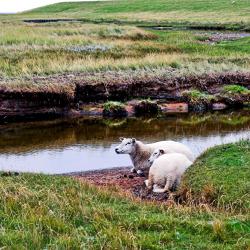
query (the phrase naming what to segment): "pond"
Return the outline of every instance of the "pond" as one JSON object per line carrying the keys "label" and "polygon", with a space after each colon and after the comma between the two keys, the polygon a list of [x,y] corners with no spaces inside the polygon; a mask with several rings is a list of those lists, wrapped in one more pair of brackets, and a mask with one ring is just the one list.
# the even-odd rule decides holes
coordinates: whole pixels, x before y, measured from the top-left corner
{"label": "pond", "polygon": [[96,118],[64,119],[62,120],[22,123],[0,125],[0,170],[8,171],[29,172],[52,174],[66,173],[127,166],[131,166],[131,162],[128,155],[119,155],[115,154],[114,149],[119,143],[118,137],[134,137],[144,142],[153,142],[161,140],[173,140],[181,142],[189,146],[196,156],[197,156],[209,147],[225,143],[238,141],[242,139],[250,139],[250,119],[249,110],[244,110],[225,113],[209,113],[202,115],[189,114],[169,115],[163,118],[130,118],[119,120],[115,120]]}

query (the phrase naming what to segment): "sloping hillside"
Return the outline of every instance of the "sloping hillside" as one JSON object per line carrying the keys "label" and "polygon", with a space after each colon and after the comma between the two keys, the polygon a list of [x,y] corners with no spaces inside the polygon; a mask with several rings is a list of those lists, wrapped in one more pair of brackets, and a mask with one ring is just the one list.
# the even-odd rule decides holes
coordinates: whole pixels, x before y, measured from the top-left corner
{"label": "sloping hillside", "polygon": [[121,1],[78,2],[72,3],[67,2],[55,4],[35,9],[24,14],[33,15],[51,16],[52,14],[57,17],[67,17],[84,18],[94,20],[98,19],[111,21],[111,20],[131,22],[167,22],[179,22],[198,23],[202,24],[206,23],[210,25],[219,24],[230,24],[237,23],[245,26],[249,26],[250,20],[250,6],[248,0],[240,0],[236,1],[224,0],[216,1],[218,0],[200,0],[196,1],[184,0],[157,0],[153,1],[145,0],[130,0],[126,1]]}

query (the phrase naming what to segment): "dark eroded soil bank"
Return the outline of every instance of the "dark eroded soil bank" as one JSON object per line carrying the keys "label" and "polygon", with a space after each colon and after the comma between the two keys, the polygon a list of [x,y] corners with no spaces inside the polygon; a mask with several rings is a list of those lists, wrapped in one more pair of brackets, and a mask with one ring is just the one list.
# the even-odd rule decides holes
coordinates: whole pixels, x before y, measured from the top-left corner
{"label": "dark eroded soil bank", "polygon": [[[250,95],[236,95],[232,98],[224,95],[218,95],[223,87],[223,86],[232,84],[250,88],[250,73],[236,72],[232,73],[196,75],[182,76],[167,76],[163,74],[142,74],[117,72],[85,74],[81,73],[75,74],[65,74],[46,77],[38,77],[23,79],[21,84],[12,84],[19,81],[15,79],[8,80],[0,79],[0,122],[25,118],[39,119],[37,118],[47,118],[68,115],[81,115],[86,114],[86,110],[85,106],[90,103],[95,108],[97,103],[102,103],[108,100],[128,101],[132,99],[140,99],[147,98],[159,100],[165,103],[172,103],[183,102],[193,105],[190,99],[183,95],[183,91],[194,89],[198,90],[210,95],[216,95],[216,102],[213,98],[211,102],[222,103],[229,107],[239,106],[250,101]],[[99,113],[94,110],[93,114]]]}

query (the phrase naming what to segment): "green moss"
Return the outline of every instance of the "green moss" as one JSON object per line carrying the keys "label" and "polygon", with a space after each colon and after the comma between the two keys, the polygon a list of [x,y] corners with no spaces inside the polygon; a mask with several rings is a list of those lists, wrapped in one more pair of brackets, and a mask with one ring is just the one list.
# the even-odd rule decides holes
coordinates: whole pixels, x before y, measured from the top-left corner
{"label": "green moss", "polygon": [[189,102],[194,103],[210,103],[215,97],[212,95],[206,94],[208,93],[200,92],[199,90],[193,89],[192,90],[188,90],[183,92],[183,96],[187,97],[189,101]]}
{"label": "green moss", "polygon": [[245,87],[238,85],[227,85],[223,87],[223,92],[230,95],[231,94],[250,94],[250,90],[249,90]]}
{"label": "green moss", "polygon": [[210,149],[197,159],[193,166],[189,168],[184,176],[180,191],[183,195],[188,190],[190,190],[191,196],[190,201],[210,202],[216,207],[225,208],[234,211],[234,210],[249,211],[250,207],[250,192],[249,194],[250,186],[250,141],[243,141],[236,144],[229,144],[215,147]]}
{"label": "green moss", "polygon": [[107,101],[109,102],[104,103],[103,108],[103,116],[110,117],[122,117],[127,116],[127,112],[124,104],[120,102],[111,101]]}
{"label": "green moss", "polygon": [[118,111],[125,108],[125,105],[123,103],[114,101],[109,101],[103,104],[105,105],[103,107],[105,111],[112,111],[116,110]]}

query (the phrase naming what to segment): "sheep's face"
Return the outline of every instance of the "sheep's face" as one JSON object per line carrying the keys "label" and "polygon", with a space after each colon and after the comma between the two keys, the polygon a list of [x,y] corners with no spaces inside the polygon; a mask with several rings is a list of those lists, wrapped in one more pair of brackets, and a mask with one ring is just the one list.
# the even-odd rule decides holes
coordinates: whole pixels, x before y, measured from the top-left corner
{"label": "sheep's face", "polygon": [[132,138],[120,138],[121,144],[115,148],[115,152],[118,154],[129,154],[133,153],[134,149],[135,149],[135,145],[136,139]]}
{"label": "sheep's face", "polygon": [[163,149],[156,149],[151,155],[148,161],[149,161],[149,162],[151,165],[154,161],[155,160],[159,157],[165,153]]}

